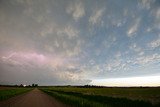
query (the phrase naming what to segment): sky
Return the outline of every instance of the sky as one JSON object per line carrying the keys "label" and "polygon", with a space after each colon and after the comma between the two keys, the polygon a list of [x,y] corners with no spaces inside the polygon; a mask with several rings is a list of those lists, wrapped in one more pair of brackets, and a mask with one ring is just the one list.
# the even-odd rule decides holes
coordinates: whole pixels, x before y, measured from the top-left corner
{"label": "sky", "polygon": [[40,85],[84,85],[88,84],[93,85],[116,86],[160,86],[160,0],[0,0],[0,84],[27,84],[37,83]]}

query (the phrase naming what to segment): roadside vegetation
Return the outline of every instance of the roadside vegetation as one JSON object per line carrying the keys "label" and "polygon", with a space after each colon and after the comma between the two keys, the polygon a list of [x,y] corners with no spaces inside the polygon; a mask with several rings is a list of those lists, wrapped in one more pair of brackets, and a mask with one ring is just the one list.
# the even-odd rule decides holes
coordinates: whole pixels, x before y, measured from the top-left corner
{"label": "roadside vegetation", "polygon": [[10,88],[5,88],[0,90],[0,101],[5,100],[9,98],[13,97],[20,94],[25,93],[32,90],[34,88],[27,88],[19,87],[15,88],[9,87]]}
{"label": "roadside vegetation", "polygon": [[91,87],[87,88],[81,87],[48,87],[44,88],[39,88],[43,91],[61,101],[69,105],[77,107],[81,107],[85,106],[90,107],[150,107],[154,106],[155,107],[159,107],[160,105],[160,88],[115,88],[117,87],[111,88],[103,88]]}

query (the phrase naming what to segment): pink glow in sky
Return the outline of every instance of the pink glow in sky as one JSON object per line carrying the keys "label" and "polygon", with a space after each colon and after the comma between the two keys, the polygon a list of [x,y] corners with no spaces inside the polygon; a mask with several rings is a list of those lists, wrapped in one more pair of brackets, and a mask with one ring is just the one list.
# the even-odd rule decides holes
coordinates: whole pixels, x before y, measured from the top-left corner
{"label": "pink glow in sky", "polygon": [[[101,79],[114,79],[151,76],[154,75],[160,76],[160,11],[159,0],[124,0],[100,0],[98,3],[97,0],[21,0],[0,0],[0,84],[12,84],[25,82],[25,84],[37,82],[37,83],[45,85],[73,84],[78,85],[83,84],[93,84],[96,82],[90,82]],[[160,83],[159,78],[155,82]]]}

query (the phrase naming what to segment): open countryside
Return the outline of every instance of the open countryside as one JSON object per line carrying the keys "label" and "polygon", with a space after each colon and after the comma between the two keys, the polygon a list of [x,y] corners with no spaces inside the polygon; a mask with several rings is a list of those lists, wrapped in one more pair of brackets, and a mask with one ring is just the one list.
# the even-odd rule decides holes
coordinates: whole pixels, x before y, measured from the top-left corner
{"label": "open countryside", "polygon": [[160,107],[160,0],[0,0],[0,107]]}
{"label": "open countryside", "polygon": [[84,86],[57,86],[59,87],[53,86],[55,87],[39,87],[33,88],[27,87],[23,88],[17,87],[9,87],[5,89],[1,89],[0,92],[0,106],[3,107],[47,107],[68,107],[72,106],[79,107],[124,107],[122,106],[129,107],[159,107],[160,105],[160,89],[159,87],[155,87],[151,88],[147,87],[141,88],[143,87],[132,87],[128,88],[116,87],[104,87]]}

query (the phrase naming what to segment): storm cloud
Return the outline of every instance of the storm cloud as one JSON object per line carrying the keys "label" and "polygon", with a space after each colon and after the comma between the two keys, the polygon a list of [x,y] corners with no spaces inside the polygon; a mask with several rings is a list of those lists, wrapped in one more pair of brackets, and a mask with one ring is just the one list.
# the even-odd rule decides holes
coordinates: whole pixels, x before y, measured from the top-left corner
{"label": "storm cloud", "polygon": [[1,0],[0,3],[0,84],[28,84],[37,83],[41,85],[77,85],[92,84],[92,80],[116,78],[123,78],[155,75],[160,75],[159,67],[160,69],[160,4],[159,0],[106,0],[101,0],[99,1],[93,0],[35,0],[37,1],[30,0]]}

